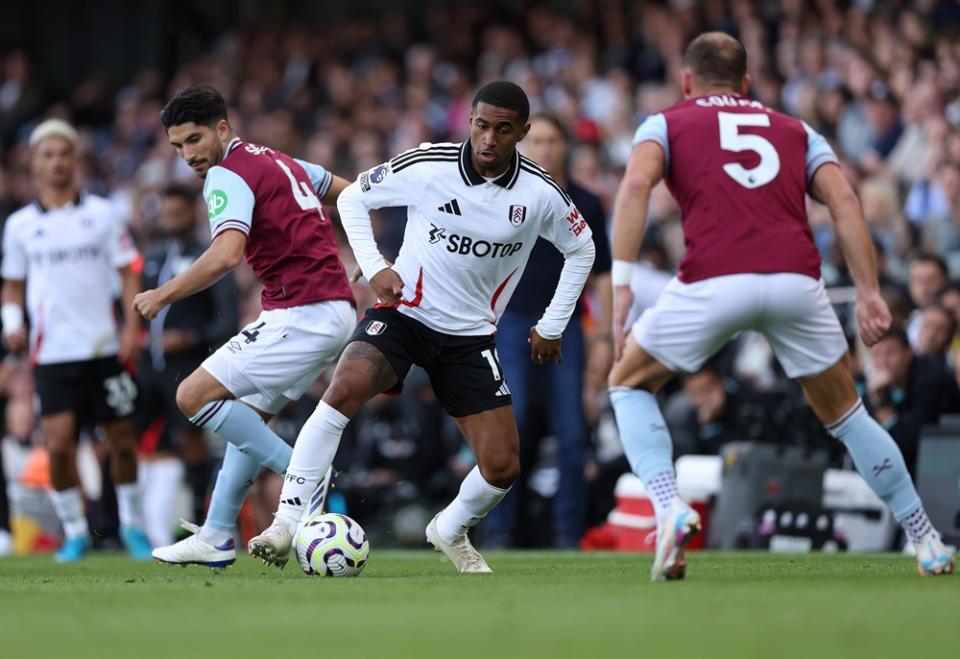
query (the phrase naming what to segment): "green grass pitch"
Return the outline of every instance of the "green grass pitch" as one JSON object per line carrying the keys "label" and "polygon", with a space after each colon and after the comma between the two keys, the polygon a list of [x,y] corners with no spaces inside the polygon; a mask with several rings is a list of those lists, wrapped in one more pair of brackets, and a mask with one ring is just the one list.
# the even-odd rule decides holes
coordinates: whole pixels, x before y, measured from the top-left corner
{"label": "green grass pitch", "polygon": [[894,555],[789,555],[691,553],[685,582],[649,583],[649,555],[488,552],[494,576],[460,576],[434,553],[373,551],[365,573],[357,579],[308,579],[292,564],[281,573],[244,556],[222,574],[198,567],[178,568],[132,562],[120,556],[94,556],[76,565],[57,566],[49,556],[0,560],[0,657],[122,657],[131,659],[161,657],[317,657],[328,659],[420,657],[587,657],[634,657],[647,659],[751,657],[809,659],[952,656],[960,643],[960,577],[920,578],[911,558]]}

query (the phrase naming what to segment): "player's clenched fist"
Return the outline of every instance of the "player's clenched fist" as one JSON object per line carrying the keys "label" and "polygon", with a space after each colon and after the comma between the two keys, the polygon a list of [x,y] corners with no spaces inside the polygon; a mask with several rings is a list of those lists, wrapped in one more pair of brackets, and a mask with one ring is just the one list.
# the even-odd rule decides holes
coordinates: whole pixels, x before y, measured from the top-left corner
{"label": "player's clenched fist", "polygon": [[371,287],[382,302],[389,305],[398,305],[401,301],[403,286],[403,282],[401,278],[393,269],[388,267],[377,273],[369,282]]}
{"label": "player's clenched fist", "polygon": [[135,311],[142,315],[145,319],[150,320],[154,319],[158,314],[167,304],[162,300],[157,288],[139,293],[135,296],[133,302],[133,307]]}
{"label": "player's clenched fist", "polygon": [[891,326],[892,318],[886,303],[879,293],[868,296],[862,297],[857,301],[856,310],[857,324],[862,341],[869,347],[875,344],[884,336]]}
{"label": "player's clenched fist", "polygon": [[540,336],[535,327],[531,327],[529,342],[531,345],[531,360],[537,364],[544,364],[553,363],[560,364],[562,360],[561,343],[563,338],[551,339],[547,339]]}

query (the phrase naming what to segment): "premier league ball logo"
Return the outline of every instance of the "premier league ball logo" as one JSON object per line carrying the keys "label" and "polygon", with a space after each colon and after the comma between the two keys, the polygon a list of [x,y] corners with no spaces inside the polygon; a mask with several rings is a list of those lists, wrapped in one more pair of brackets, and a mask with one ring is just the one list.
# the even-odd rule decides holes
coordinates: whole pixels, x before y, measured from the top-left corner
{"label": "premier league ball logo", "polygon": [[373,184],[377,184],[383,181],[389,171],[387,164],[382,164],[372,170],[370,174],[370,180]]}
{"label": "premier league ball logo", "polygon": [[527,212],[526,206],[520,205],[511,205],[509,212],[509,220],[513,226],[518,227],[524,222]]}

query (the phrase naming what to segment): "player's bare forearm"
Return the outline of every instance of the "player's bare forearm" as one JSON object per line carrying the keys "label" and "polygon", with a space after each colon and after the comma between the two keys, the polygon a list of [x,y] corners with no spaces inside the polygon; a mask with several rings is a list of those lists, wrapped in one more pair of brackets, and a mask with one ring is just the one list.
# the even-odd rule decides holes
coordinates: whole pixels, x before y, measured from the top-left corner
{"label": "player's bare forearm", "polygon": [[811,187],[812,194],[828,206],[832,216],[838,241],[859,295],[876,295],[879,291],[875,251],[859,199],[839,167],[833,164],[826,164],[818,169],[814,176]]}
{"label": "player's bare forearm", "polygon": [[136,296],[140,291],[140,278],[129,265],[118,269],[121,278],[122,284],[121,298],[125,315],[124,320],[124,332],[134,334],[138,331],[138,322],[134,314],[130,311],[133,307],[133,302]]}
{"label": "player's bare forearm", "polygon": [[0,294],[0,301],[3,304],[14,304],[22,308],[25,304],[25,280],[17,280],[5,279]]}
{"label": "player's bare forearm", "polygon": [[611,281],[611,277],[609,273],[602,273],[592,277],[589,284],[594,290],[596,297],[599,302],[600,313],[596,323],[596,333],[598,338],[604,336],[609,337],[612,320],[613,297]]}
{"label": "player's bare forearm", "polygon": [[166,306],[209,287],[242,262],[247,240],[247,236],[238,231],[228,230],[216,236],[212,244],[186,271],[175,277],[157,289],[145,291],[135,296],[132,307],[147,319],[152,319]]}
{"label": "player's bare forearm", "polygon": [[660,146],[652,142],[643,142],[633,149],[626,170],[615,200],[613,227],[612,253],[615,260],[632,262],[636,260],[646,227],[650,196],[653,189],[663,176],[664,164],[664,153]]}
{"label": "player's bare forearm", "polygon": [[[211,286],[229,272],[241,264],[242,260],[243,250],[237,251],[228,244],[227,235],[222,235],[184,272],[170,280],[158,289],[162,300],[168,304],[190,296]],[[230,230],[229,234],[241,234]]]}

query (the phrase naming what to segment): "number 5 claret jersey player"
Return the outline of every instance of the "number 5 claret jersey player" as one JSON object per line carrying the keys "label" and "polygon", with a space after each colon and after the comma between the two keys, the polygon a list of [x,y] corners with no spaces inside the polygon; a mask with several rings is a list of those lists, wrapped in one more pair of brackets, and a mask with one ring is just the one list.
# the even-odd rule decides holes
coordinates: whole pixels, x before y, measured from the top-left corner
{"label": "number 5 claret jersey player", "polygon": [[[658,523],[658,542],[652,574],[654,579],[682,577],[684,570],[683,545],[700,528],[697,514],[677,498],[671,440],[653,394],[677,372],[695,372],[736,333],[749,328],[764,334],[788,376],[798,379],[812,408],[831,434],[845,444],[862,476],[891,509],[916,547],[921,574],[951,572],[954,563],[927,518],[898,448],[887,432],[868,415],[857,394],[846,361],[847,343],[820,277],[820,261],[805,212],[806,191],[827,205],[858,292],[857,318],[861,336],[869,346],[890,328],[890,314],[880,295],[873,248],[860,205],[826,140],[803,123],[747,97],[746,52],[738,40],[718,32],[696,37],[685,53],[682,85],[686,100],[646,120],[637,131],[634,148],[615,206],[613,250],[617,352],[622,354],[610,374],[611,396],[627,457],[653,497]],[[644,230],[650,191],[662,177],[680,205],[687,250],[676,278],[669,283],[655,306],[644,313],[625,340],[623,326],[632,296],[627,285]]]}
{"label": "number 5 claret jersey player", "polygon": [[139,294],[133,304],[144,317],[154,318],[165,306],[207,287],[245,258],[264,284],[261,315],[211,355],[177,387],[177,405],[195,425],[217,433],[229,442],[203,527],[187,526],[197,533],[176,544],[154,550],[154,558],[166,563],[226,566],[235,560],[233,532],[242,500],[262,465],[283,474],[289,464],[291,449],[264,423],[307,389],[338,355],[356,322],[354,301],[330,222],[322,210],[321,200],[332,203],[348,183],[319,166],[237,138],[229,123],[224,98],[212,87],[198,85],[180,90],[160,114],[171,144],[205,182],[204,191],[211,226],[212,244],[188,269],[156,289]]}

